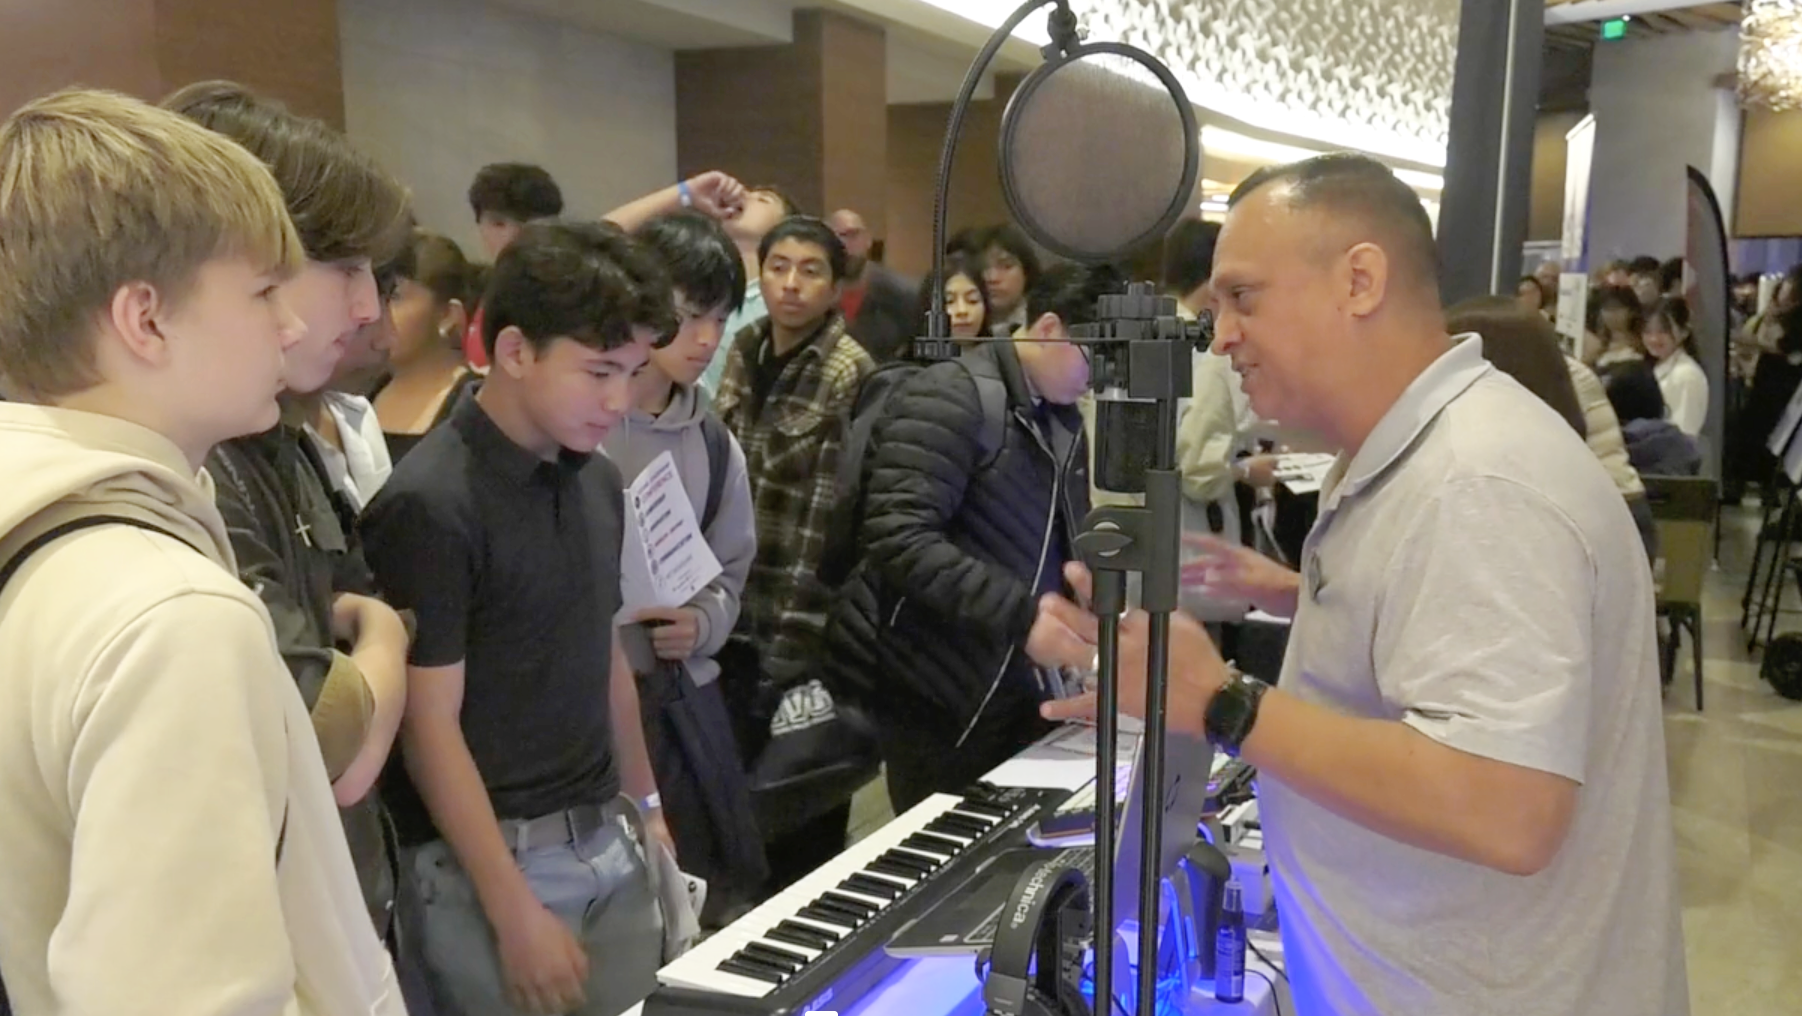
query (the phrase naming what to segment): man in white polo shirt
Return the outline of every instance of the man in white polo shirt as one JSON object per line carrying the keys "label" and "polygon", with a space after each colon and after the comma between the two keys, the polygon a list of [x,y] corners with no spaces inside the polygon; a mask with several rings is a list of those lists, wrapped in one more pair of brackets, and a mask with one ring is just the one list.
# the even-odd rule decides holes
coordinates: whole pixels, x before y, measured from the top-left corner
{"label": "man in white polo shirt", "polygon": [[[1689,1008],[1675,877],[1649,572],[1632,518],[1595,459],[1560,417],[1481,357],[1477,337],[1448,338],[1439,306],[1433,233],[1416,197],[1377,162],[1336,154],[1258,173],[1235,193],[1216,259],[1216,351],[1231,357],[1257,413],[1314,431],[1343,451],[1328,480],[1299,574],[1238,548],[1213,543],[1191,577],[1295,620],[1278,691],[1231,673],[1198,625],[1178,617],[1172,646],[1171,725],[1210,738],[1256,765],[1289,976],[1301,1016],[1682,1016]],[[1089,663],[1095,620],[1074,603],[1047,600],[1035,643],[1060,645],[1044,662]],[[1137,614],[1123,626],[1123,701],[1142,702],[1147,622]],[[1083,707],[1057,703],[1047,713],[1061,719]]]}

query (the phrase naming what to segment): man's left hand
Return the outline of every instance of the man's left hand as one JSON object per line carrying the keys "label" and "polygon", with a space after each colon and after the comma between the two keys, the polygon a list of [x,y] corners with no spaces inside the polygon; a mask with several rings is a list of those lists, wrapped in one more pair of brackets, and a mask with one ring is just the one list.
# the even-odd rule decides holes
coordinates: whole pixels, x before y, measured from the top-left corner
{"label": "man's left hand", "polygon": [[[1172,615],[1168,699],[1170,729],[1203,737],[1203,718],[1207,704],[1228,678],[1228,669],[1204,627],[1180,611]],[[1094,660],[1100,622],[1087,609],[1064,597],[1049,594],[1044,598],[1028,644],[1037,642],[1044,657],[1033,655],[1040,664],[1087,666]],[[1122,618],[1119,631],[1119,703],[1122,711],[1141,719],[1145,711],[1148,651],[1150,634],[1149,615],[1135,609]],[[1053,721],[1093,720],[1097,712],[1097,695],[1093,693],[1044,703],[1040,713]],[[1093,580],[1085,566],[1067,563],[1064,575],[1081,600],[1088,602]]]}
{"label": "man's left hand", "polygon": [[638,612],[634,621],[647,624],[655,654],[659,659],[678,662],[690,659],[698,648],[700,619],[698,610],[690,607],[671,608],[647,608]]}

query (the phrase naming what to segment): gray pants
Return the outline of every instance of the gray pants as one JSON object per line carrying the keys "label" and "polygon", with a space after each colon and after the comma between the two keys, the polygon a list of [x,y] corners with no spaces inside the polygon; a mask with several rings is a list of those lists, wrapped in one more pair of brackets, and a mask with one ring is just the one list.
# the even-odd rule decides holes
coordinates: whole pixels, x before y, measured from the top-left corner
{"label": "gray pants", "polygon": [[[580,842],[526,851],[516,859],[539,901],[565,922],[587,953],[589,966],[585,1004],[569,1016],[615,1016],[651,994],[662,959],[662,917],[650,887],[642,853],[620,820],[612,819]],[[409,851],[406,864],[424,905],[424,951],[443,1016],[514,1016],[521,1013],[509,1003],[494,934],[470,882],[447,843],[440,840]]]}

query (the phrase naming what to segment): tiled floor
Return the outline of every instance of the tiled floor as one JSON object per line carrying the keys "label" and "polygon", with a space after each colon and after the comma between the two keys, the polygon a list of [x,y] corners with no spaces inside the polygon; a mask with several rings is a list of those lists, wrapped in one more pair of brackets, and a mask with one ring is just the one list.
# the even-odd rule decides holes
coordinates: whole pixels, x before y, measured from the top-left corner
{"label": "tiled floor", "polygon": [[[1738,625],[1739,603],[1757,519],[1750,510],[1729,512],[1724,522],[1720,566],[1711,575],[1705,609],[1705,712],[1695,712],[1689,667],[1682,663],[1666,704],[1666,731],[1694,1016],[1774,1016],[1802,1012],[1802,858],[1802,703],[1779,698],[1758,677],[1758,660],[1748,654]],[[1781,619],[1778,628],[1802,629],[1802,615]]]}
{"label": "tiled floor", "polygon": [[[1794,1016],[1802,1011],[1802,851],[1802,703],[1779,698],[1758,677],[1758,661],[1748,654],[1738,624],[1740,599],[1757,519],[1753,509],[1730,511],[1724,523],[1720,565],[1710,576],[1704,623],[1705,712],[1694,710],[1692,670],[1682,661],[1666,704],[1666,731],[1694,1016]],[[860,837],[892,816],[881,781],[866,787],[853,806],[853,837]],[[1782,620],[1778,629],[1802,629],[1802,614]],[[1788,606],[1802,609],[1792,590]]]}

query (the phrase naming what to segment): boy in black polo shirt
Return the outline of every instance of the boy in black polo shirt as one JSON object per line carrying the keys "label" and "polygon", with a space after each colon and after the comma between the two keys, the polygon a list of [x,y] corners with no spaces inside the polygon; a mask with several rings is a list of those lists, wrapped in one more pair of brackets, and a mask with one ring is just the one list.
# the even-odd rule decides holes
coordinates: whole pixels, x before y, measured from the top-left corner
{"label": "boy in black polo shirt", "polygon": [[409,871],[427,902],[426,953],[444,1004],[468,1016],[523,1012],[612,1016],[649,994],[662,956],[661,917],[624,815],[636,800],[652,833],[669,844],[646,754],[634,680],[605,621],[619,611],[623,490],[619,471],[603,456],[591,454],[630,407],[630,377],[675,327],[668,280],[657,262],[613,226],[543,223],[528,225],[498,260],[486,297],[485,343],[494,365],[477,398],[461,402],[447,425],[431,432],[401,464],[366,513],[362,528],[371,565],[394,604],[418,612],[402,741],[407,774],[393,794]]}

